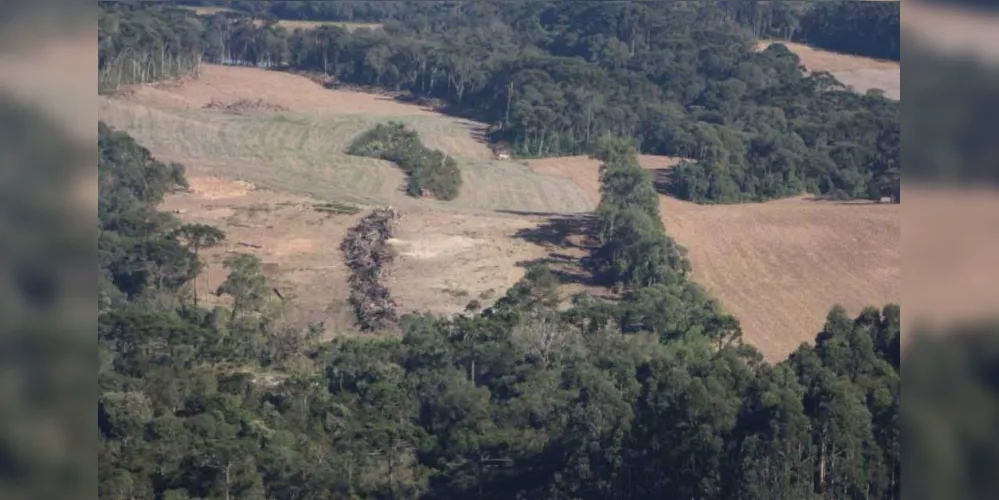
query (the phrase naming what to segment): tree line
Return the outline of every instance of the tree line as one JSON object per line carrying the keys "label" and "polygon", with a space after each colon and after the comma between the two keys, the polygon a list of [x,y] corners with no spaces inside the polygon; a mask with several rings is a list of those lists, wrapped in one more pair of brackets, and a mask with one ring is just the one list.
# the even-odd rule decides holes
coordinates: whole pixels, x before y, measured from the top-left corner
{"label": "tree line", "polygon": [[[708,296],[685,280],[688,265],[653,213],[651,182],[635,167],[634,148],[625,140],[601,139],[598,154],[603,164],[602,241],[594,256],[625,289],[617,302],[578,295],[568,308],[560,306],[557,276],[545,266],[534,267],[490,308],[449,317],[409,313],[400,320],[401,335],[338,338],[321,343],[322,324],[303,329],[284,323],[255,256],[232,253],[226,261],[230,273],[216,293],[228,299],[210,310],[192,296],[191,285],[200,270],[198,251],[226,237],[211,226],[187,226],[155,208],[164,194],[184,186],[183,168],[160,163],[127,135],[99,124],[99,167],[98,477],[100,498],[645,498],[900,498],[899,379],[899,306],[866,309],[854,318],[834,306],[814,344],[803,345],[785,361],[772,365],[740,340],[738,321],[721,314]],[[613,240],[633,233],[648,244],[616,246]]]}
{"label": "tree line", "polygon": [[[471,4],[428,3],[401,19],[387,21],[381,29],[349,31],[335,26],[289,32],[270,14],[261,20],[247,14],[224,12],[202,17],[204,59],[209,62],[288,67],[321,73],[336,81],[406,91],[443,100],[451,111],[494,124],[491,139],[508,141],[516,155],[535,157],[593,152],[598,137],[607,133],[635,138],[641,152],[690,158],[693,164],[677,171],[667,189],[675,196],[701,202],[732,202],[769,199],[809,192],[841,198],[863,198],[889,187],[874,172],[887,170],[877,162],[896,146],[882,131],[898,124],[898,103],[876,94],[854,95],[826,73],[801,74],[798,58],[780,45],[756,53],[752,36],[721,3],[476,2]],[[111,6],[118,16],[158,16],[155,10]]]}

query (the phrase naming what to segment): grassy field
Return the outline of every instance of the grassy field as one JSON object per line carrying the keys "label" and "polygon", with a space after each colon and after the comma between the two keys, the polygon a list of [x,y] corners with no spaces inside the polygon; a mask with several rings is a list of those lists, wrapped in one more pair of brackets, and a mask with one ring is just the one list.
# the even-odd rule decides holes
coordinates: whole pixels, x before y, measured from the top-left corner
{"label": "grassy field", "polygon": [[901,83],[900,63],[896,61],[887,61],[839,53],[818,49],[802,44],[777,40],[763,40],[757,43],[757,50],[762,50],[774,43],[783,44],[800,57],[802,65],[809,71],[827,71],[834,75],[841,82],[859,92],[865,92],[869,89],[880,89],[885,91],[885,96],[894,99],[900,99]]}
{"label": "grassy field", "polygon": [[[582,212],[590,208],[582,192],[573,182],[540,175],[519,162],[493,160],[489,148],[472,134],[484,125],[466,120],[448,117],[382,96],[324,89],[304,77],[249,68],[206,66],[200,79],[157,86],[145,86],[112,98],[99,98],[99,114],[111,125],[128,131],[158,156],[185,163],[195,174],[213,175],[249,181],[257,185],[325,199],[337,199],[370,204],[386,203],[406,207],[434,205],[445,206],[444,202],[416,200],[403,193],[404,174],[390,162],[347,155],[343,152],[354,138],[377,123],[396,119],[417,130],[426,146],[453,155],[459,162],[465,185],[458,199],[445,205],[450,209],[472,211],[517,210],[539,212]],[[234,114],[201,108],[210,101],[233,102],[240,99],[262,99],[289,111]]]}
{"label": "grassy field", "polygon": [[[200,78],[133,88],[112,97],[99,96],[98,109],[101,119],[132,134],[161,160],[183,162],[193,180],[193,192],[172,196],[165,205],[185,218],[218,225],[231,236],[227,245],[210,253],[210,268],[199,288],[209,292],[225,274],[220,264],[226,252],[241,251],[260,254],[271,281],[285,293],[298,297],[296,317],[303,321],[326,321],[331,328],[349,329],[351,314],[345,303],[346,276],[338,246],[347,228],[362,214],[334,215],[314,208],[332,202],[366,206],[391,204],[404,215],[394,241],[400,257],[387,282],[403,311],[459,312],[473,298],[488,305],[522,276],[526,264],[549,257],[571,262],[583,255],[524,236],[551,222],[552,214],[583,214],[593,209],[599,200],[598,163],[583,156],[518,162],[493,160],[487,146],[474,137],[483,124],[450,117],[382,96],[322,88],[305,77],[250,68],[205,66]],[[784,356],[801,342],[812,340],[830,306],[838,302],[851,309],[900,300],[900,207],[874,204],[838,204],[797,199],[735,206],[701,206],[661,197],[661,206],[667,231],[690,250],[695,280],[709,289],[743,322],[746,338],[773,360]],[[419,132],[428,147],[443,150],[457,158],[464,180],[461,197],[451,203],[406,197],[403,172],[388,162],[343,154],[351,140],[375,123],[399,119]],[[287,110],[236,114],[202,107],[213,100],[225,103],[258,98]],[[640,160],[650,171],[670,168],[678,159],[644,155]],[[585,282],[566,286],[569,291],[587,290]],[[260,247],[240,245],[244,240]]]}

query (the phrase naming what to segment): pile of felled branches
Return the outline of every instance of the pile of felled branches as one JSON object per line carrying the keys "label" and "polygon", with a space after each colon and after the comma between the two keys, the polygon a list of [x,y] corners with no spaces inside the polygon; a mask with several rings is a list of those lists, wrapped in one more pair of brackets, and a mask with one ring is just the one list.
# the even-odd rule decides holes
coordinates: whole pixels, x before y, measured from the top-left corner
{"label": "pile of felled branches", "polygon": [[350,229],[341,245],[348,266],[352,271],[348,283],[350,287],[350,301],[354,308],[360,328],[367,331],[382,329],[397,322],[396,304],[392,299],[388,289],[381,283],[381,279],[395,256],[394,250],[386,241],[391,237],[398,214],[390,208],[375,210]]}

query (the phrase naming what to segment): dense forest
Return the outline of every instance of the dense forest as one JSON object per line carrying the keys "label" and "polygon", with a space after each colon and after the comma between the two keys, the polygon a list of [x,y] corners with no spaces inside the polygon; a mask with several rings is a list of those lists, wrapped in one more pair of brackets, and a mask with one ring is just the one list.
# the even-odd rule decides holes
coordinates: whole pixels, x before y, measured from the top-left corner
{"label": "dense forest", "polygon": [[99,124],[99,307],[98,492],[100,498],[707,498],[900,498],[899,379],[899,306],[866,309],[854,319],[835,306],[813,345],[803,345],[786,361],[772,366],[740,339],[739,325],[687,278],[689,264],[656,217],[651,181],[638,166],[630,141],[601,137],[596,154],[602,163],[601,244],[594,252],[594,266],[625,291],[616,303],[581,294],[567,309],[558,307],[558,280],[549,268],[537,266],[490,308],[451,317],[406,314],[399,321],[400,336],[344,337],[321,343],[322,325],[302,329],[286,324],[254,256],[234,254],[226,261],[231,273],[217,291],[229,304],[204,310],[189,290],[201,267],[198,251],[226,237],[213,227],[185,225],[155,208],[164,194],[185,185],[183,167],[159,163],[129,136]]}
{"label": "dense forest", "polygon": [[[231,3],[255,13],[223,12],[202,16],[177,8],[103,4],[99,17],[101,87],[166,77],[198,61],[292,69],[322,74],[326,81],[383,88],[441,99],[447,112],[470,116],[493,125],[490,139],[509,142],[515,155],[534,157],[594,152],[597,138],[607,133],[634,138],[641,152],[690,158],[663,188],[679,197],[700,202],[734,202],[771,199],[808,192],[839,198],[879,197],[899,193],[899,104],[876,94],[854,95],[827,73],[802,74],[798,58],[781,45],[755,52],[753,32],[747,25],[757,13],[733,10],[738,4],[703,2],[523,2],[455,2],[368,3],[364,8],[351,3],[273,2]],[[293,17],[343,18],[384,21],[382,28],[349,30],[335,26],[290,32],[279,24],[277,14]],[[768,16],[765,30],[790,32]],[[822,31],[822,23],[813,23],[810,33]],[[831,39],[841,35],[827,32],[820,36]]]}

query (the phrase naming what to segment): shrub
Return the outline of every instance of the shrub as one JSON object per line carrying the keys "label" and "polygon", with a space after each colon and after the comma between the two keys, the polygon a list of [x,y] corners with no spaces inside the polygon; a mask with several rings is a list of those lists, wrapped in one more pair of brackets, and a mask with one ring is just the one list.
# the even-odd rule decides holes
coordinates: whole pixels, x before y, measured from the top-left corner
{"label": "shrub", "polygon": [[439,151],[429,149],[423,146],[416,132],[408,129],[401,123],[391,122],[387,124],[379,124],[363,134],[352,143],[347,152],[352,155],[380,158],[397,164],[409,177],[407,193],[416,198],[428,193],[439,200],[452,200],[458,196],[461,184],[460,171],[455,160],[451,157]]}

